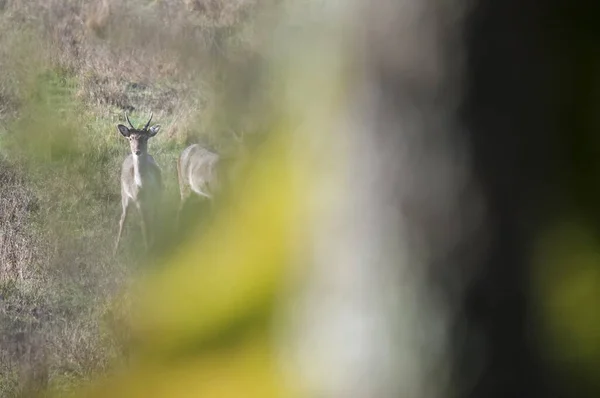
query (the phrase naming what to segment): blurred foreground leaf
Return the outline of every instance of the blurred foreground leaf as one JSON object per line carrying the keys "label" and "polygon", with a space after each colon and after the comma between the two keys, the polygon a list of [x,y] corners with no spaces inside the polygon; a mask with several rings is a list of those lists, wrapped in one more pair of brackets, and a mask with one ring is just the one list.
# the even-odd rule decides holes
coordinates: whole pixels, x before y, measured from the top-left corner
{"label": "blurred foreground leaf", "polygon": [[180,250],[166,264],[163,272],[154,275],[143,282],[141,306],[133,324],[134,332],[141,340],[144,346],[152,347],[152,351],[176,350],[178,345],[184,345],[192,341],[197,345],[210,341],[232,324],[249,315],[266,311],[273,299],[288,256],[291,228],[297,224],[299,195],[295,194],[284,145],[280,142],[274,142],[260,155],[261,161],[247,181],[242,198],[232,200],[233,205],[220,209],[220,216],[205,236],[195,235],[181,246]]}
{"label": "blurred foreground leaf", "polygon": [[290,396],[279,382],[272,363],[271,353],[263,336],[257,335],[240,346],[224,351],[218,351],[198,357],[175,362],[169,361],[156,361],[139,363],[130,369],[107,380],[99,380],[95,386],[77,396],[94,397],[127,397],[132,398],[143,397],[147,398],[156,397],[267,397]]}
{"label": "blurred foreground leaf", "polygon": [[240,188],[244,198],[232,198],[220,209],[214,225],[207,231],[199,228],[156,273],[148,276],[139,286],[139,301],[134,305],[131,329],[135,345],[128,369],[110,380],[103,381],[82,396],[105,397],[236,397],[263,397],[290,396],[289,391],[285,393],[271,353],[270,315],[292,247],[292,239],[302,215],[297,174],[292,178],[285,136],[273,136],[259,156],[244,186]]}
{"label": "blurred foreground leaf", "polygon": [[559,224],[541,236],[534,259],[534,266],[533,282],[537,293],[536,302],[540,310],[543,340],[538,344],[543,355],[550,359],[567,373],[594,384],[595,391],[600,385],[600,310],[600,243],[595,235],[583,222],[570,222]]}

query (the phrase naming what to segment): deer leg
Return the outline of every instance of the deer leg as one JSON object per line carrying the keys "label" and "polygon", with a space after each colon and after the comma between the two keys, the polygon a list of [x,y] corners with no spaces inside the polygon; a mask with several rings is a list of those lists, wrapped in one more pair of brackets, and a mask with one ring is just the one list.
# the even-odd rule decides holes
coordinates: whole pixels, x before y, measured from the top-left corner
{"label": "deer leg", "polygon": [[149,249],[148,232],[147,228],[147,224],[144,210],[139,202],[136,202],[136,206],[138,210],[140,216],[140,220],[143,238],[146,249],[147,250]]}
{"label": "deer leg", "polygon": [[116,255],[119,245],[122,233],[123,228],[128,214],[128,201],[124,199],[122,203],[122,213],[119,224],[119,229],[117,237],[115,246],[113,251],[113,255]]}

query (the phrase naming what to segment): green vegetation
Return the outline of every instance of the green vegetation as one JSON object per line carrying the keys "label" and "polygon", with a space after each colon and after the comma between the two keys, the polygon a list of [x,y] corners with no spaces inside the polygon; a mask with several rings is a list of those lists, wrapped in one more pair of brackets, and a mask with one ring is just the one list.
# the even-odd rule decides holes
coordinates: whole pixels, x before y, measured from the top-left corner
{"label": "green vegetation", "polygon": [[[0,198],[0,397],[31,396],[36,390],[67,391],[80,382],[108,370],[108,366],[126,357],[127,331],[120,326],[127,311],[128,293],[115,306],[114,297],[125,292],[135,273],[146,270],[177,240],[172,220],[179,199],[175,163],[180,150],[191,141],[200,141],[223,153],[236,152],[240,137],[258,136],[262,129],[256,110],[266,100],[266,82],[258,73],[260,60],[255,31],[264,8],[255,1],[113,1],[38,0],[26,2],[0,1]],[[116,258],[111,256],[120,210],[119,168],[129,148],[115,127],[129,111],[133,122],[142,123],[152,111],[155,122],[163,125],[160,134],[149,142],[149,150],[162,168],[166,189],[163,200],[162,245],[150,257],[143,256],[141,233],[135,211],[126,226],[121,250]]]}

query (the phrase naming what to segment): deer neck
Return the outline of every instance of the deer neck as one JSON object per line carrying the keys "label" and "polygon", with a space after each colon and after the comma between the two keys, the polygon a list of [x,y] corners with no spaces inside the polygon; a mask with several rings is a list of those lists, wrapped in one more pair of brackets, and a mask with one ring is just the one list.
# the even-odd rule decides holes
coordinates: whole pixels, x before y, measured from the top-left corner
{"label": "deer neck", "polygon": [[146,152],[138,156],[133,154],[134,178],[135,184],[139,186],[143,186],[143,182],[148,172],[150,160],[149,161],[149,156]]}

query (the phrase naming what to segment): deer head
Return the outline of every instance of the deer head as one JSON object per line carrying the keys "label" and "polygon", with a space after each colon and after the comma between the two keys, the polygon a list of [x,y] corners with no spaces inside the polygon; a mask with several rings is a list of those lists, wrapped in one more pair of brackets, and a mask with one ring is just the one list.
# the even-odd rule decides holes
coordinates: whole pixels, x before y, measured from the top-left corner
{"label": "deer head", "polygon": [[131,122],[127,114],[125,115],[130,127],[120,124],[118,125],[118,129],[123,136],[129,140],[131,152],[134,156],[140,156],[147,153],[147,145],[148,139],[156,135],[160,129],[161,126],[157,124],[149,127],[153,116],[152,112],[149,119],[142,129],[136,129]]}

